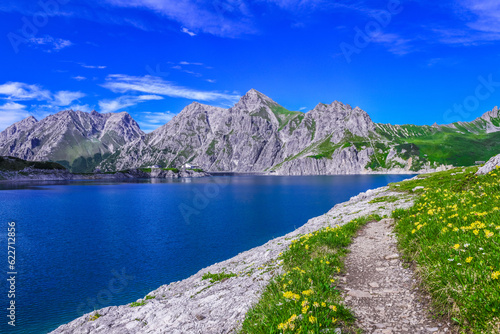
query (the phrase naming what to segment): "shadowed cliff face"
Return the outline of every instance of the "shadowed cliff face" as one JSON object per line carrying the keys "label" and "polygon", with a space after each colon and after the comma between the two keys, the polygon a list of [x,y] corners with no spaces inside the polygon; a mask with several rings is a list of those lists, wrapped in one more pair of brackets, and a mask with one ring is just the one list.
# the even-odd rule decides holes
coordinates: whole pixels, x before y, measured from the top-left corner
{"label": "shadowed cliff face", "polygon": [[144,134],[128,113],[106,114],[64,111],[39,121],[31,117],[13,125],[0,134],[0,155],[8,155],[30,160],[50,160],[59,162],[74,171],[92,171],[96,166],[105,172],[156,165],[179,168],[186,163],[198,166],[207,171],[255,172],[270,172],[284,175],[345,174],[372,172],[392,172],[429,171],[450,166],[472,165],[476,160],[487,160],[500,151],[500,115],[497,107],[474,121],[429,126],[374,124],[366,112],[337,101],[330,104],[319,104],[312,110],[306,113],[287,110],[268,97],[252,89],[232,108],[226,109],[205,105],[195,102],[185,108],[167,124],[148,134]]}

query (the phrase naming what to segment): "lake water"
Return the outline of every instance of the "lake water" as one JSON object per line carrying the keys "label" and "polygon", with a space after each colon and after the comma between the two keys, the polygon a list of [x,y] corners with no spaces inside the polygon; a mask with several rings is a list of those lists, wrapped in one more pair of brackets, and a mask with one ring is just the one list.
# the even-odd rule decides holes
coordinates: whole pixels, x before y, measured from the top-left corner
{"label": "lake water", "polygon": [[[1,263],[0,292],[0,333],[45,333],[90,311],[107,306],[130,303],[162,285],[186,278],[203,268],[290,232],[306,223],[308,219],[325,213],[337,203],[345,201],[360,192],[402,180],[409,176],[364,175],[360,176],[308,176],[296,177],[274,176],[223,176],[194,179],[166,180],[148,180],[132,183],[87,181],[44,184],[0,184],[0,259]],[[16,328],[7,325],[8,290],[7,235],[8,224],[13,220],[16,224]]]}

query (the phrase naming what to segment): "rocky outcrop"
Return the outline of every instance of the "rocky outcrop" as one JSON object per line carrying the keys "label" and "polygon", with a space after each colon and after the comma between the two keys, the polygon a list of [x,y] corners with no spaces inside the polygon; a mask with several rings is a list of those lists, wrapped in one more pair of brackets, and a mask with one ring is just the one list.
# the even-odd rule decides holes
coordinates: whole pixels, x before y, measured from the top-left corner
{"label": "rocky outcrop", "polygon": [[310,175],[333,174],[361,174],[366,173],[364,166],[370,161],[370,157],[373,153],[373,149],[369,148],[364,150],[358,151],[353,147],[350,147],[335,151],[330,159],[318,159],[314,158],[300,159],[296,159],[285,162],[276,170],[276,174],[281,175]]}
{"label": "rocky outcrop", "polygon": [[[396,208],[408,208],[413,204],[411,196],[392,192],[385,187],[361,193],[347,202],[338,204],[325,215],[311,219],[300,228],[286,235],[270,241],[263,245],[240,254],[233,258],[203,269],[196,274],[184,280],[165,285],[148,294],[148,299],[144,298],[138,300],[138,306],[125,305],[108,307],[85,315],[56,329],[52,334],[72,333],[77,334],[139,334],[149,334],[164,333],[175,334],[198,333],[211,334],[236,333],[244,318],[247,311],[259,300],[260,294],[271,278],[282,271],[278,259],[279,253],[287,249],[292,239],[327,226],[342,225],[358,217],[376,213],[381,216],[388,215]],[[212,283],[208,280],[202,280],[202,275],[208,272],[217,273],[224,272],[238,275],[219,282]],[[383,207],[378,203],[369,203],[375,198],[384,196],[396,196],[399,200],[392,203],[386,202]]]}
{"label": "rocky outcrop", "polygon": [[500,164],[500,154],[491,158],[484,166],[480,167],[476,173],[476,175],[483,175],[487,174],[496,169],[499,168]]}
{"label": "rocky outcrop", "polygon": [[74,178],[74,174],[73,174],[66,170],[57,170],[37,169],[32,167],[28,167],[18,171],[4,171],[0,170],[0,181],[21,181],[40,180],[45,181],[52,180],[50,181],[61,180],[70,180]]}

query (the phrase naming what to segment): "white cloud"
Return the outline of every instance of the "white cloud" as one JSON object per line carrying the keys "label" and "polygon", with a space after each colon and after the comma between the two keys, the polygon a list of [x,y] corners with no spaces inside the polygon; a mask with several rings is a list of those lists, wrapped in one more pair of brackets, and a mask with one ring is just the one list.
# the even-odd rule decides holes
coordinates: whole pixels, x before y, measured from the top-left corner
{"label": "white cloud", "polygon": [[166,112],[141,112],[141,119],[137,120],[142,130],[146,132],[150,132],[167,123],[176,115],[172,113],[168,111]]}
{"label": "white cloud", "polygon": [[29,116],[29,113],[25,110],[26,106],[13,102],[8,102],[5,104],[0,106],[0,131],[2,131],[14,123],[20,121],[25,118]]}
{"label": "white cloud", "polygon": [[178,64],[183,65],[189,65],[204,66],[204,64],[202,63],[190,62],[184,61],[182,61]]}
{"label": "white cloud", "polygon": [[197,34],[184,27],[183,26],[181,30],[184,34],[185,33],[191,36],[192,37],[196,36]]}
{"label": "white cloud", "polygon": [[437,26],[435,24],[427,28],[436,35],[431,37],[433,41],[437,40],[441,43],[446,44],[465,46],[477,45],[500,40],[500,3],[496,0],[460,0],[452,7],[460,20],[458,23],[452,26],[447,25]]}
{"label": "white cloud", "polygon": [[162,100],[163,97],[156,95],[141,95],[139,96],[121,96],[115,99],[108,99],[99,101],[99,105],[101,113],[113,112],[127,107],[135,105],[142,102],[154,100]]}
{"label": "white cloud", "polygon": [[381,44],[385,46],[389,52],[398,55],[404,55],[409,53],[414,50],[410,44],[410,40],[403,38],[397,34],[387,33],[380,33],[372,37],[372,42]]}
{"label": "white cloud", "polygon": [[212,83],[216,83],[216,80],[214,79],[206,79],[207,82]]}
{"label": "white cloud", "polygon": [[235,37],[243,34],[254,33],[252,16],[245,1],[239,0],[204,1],[202,0],[187,0],[183,1],[173,0],[106,0],[107,3],[117,7],[136,8],[141,8],[153,11],[158,14],[181,24],[181,31],[190,34],[196,34],[192,31],[206,33],[226,37]]}
{"label": "white cloud", "polygon": [[89,113],[95,109],[91,107],[87,104],[83,105],[75,104],[69,107],[69,109],[77,111],[80,111]]}
{"label": "white cloud", "polygon": [[29,41],[32,46],[41,47],[44,51],[49,52],[59,51],[63,49],[72,45],[74,44],[70,41],[59,38],[55,38],[47,35],[48,36],[40,37],[36,38],[36,37],[29,39]]}
{"label": "white cloud", "polygon": [[[7,82],[7,83],[0,85],[0,99],[4,99],[10,101],[44,101],[51,107],[55,107],[66,106],[70,104],[75,100],[79,99],[85,96],[85,94],[81,92],[59,91],[54,94],[47,90],[42,88],[38,85],[34,85],[18,82]],[[41,108],[45,108],[48,106],[40,105]]]}
{"label": "white cloud", "polygon": [[159,124],[164,124],[171,120],[175,115],[169,111],[165,112],[143,112],[143,117],[149,121],[150,123]]}
{"label": "white cloud", "polygon": [[81,66],[85,68],[92,69],[103,69],[107,68],[107,66],[99,65],[88,65],[84,63],[77,63]]}
{"label": "white cloud", "polygon": [[58,91],[60,92],[55,93],[53,99],[53,104],[57,106],[67,106],[73,102],[73,101],[81,98],[85,96],[85,94],[80,92],[62,91]]}
{"label": "white cloud", "polygon": [[500,36],[500,2],[497,0],[464,0],[463,4],[465,8],[475,15],[475,19],[468,23],[468,26],[473,29],[476,30],[489,33],[493,33],[497,40]]}
{"label": "white cloud", "polygon": [[114,74],[107,77],[103,87],[107,88],[114,92],[124,93],[132,91],[150,94],[154,94],[178,98],[184,98],[192,100],[206,101],[227,100],[232,102],[236,102],[240,96],[231,94],[221,93],[213,91],[203,91],[186,87],[178,86],[161,78],[148,75],[140,77],[120,74]]}
{"label": "white cloud", "polygon": [[87,79],[86,77],[80,76],[76,76],[72,77],[72,78],[78,81],[82,81]]}
{"label": "white cloud", "polygon": [[0,85],[0,94],[7,97],[3,97],[11,100],[47,100],[51,98],[51,93],[47,90],[42,89],[39,85],[30,85],[25,83],[17,82],[7,82],[7,83]]}

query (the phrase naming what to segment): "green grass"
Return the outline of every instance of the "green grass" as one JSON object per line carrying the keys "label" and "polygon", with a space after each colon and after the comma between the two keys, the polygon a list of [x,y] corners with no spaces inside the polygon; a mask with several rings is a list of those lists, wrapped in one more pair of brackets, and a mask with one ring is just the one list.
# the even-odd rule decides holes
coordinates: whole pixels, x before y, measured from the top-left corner
{"label": "green grass", "polygon": [[377,198],[376,198],[370,201],[369,204],[379,203],[386,202],[390,203],[395,202],[399,199],[395,196],[382,196]]}
{"label": "green grass", "polygon": [[148,295],[145,297],[145,300],[149,300],[157,298],[155,297],[157,296]]}
{"label": "green grass", "polygon": [[102,315],[97,312],[96,313],[89,317],[89,321],[94,321],[98,319],[98,318],[102,316]]}
{"label": "green grass", "polygon": [[238,275],[237,274],[229,272],[229,273],[222,272],[220,273],[215,273],[213,274],[209,272],[207,273],[206,273],[202,276],[202,280],[206,280],[209,279],[210,281],[210,283],[215,283],[232,277],[236,277]]}
{"label": "green grass", "polygon": [[152,172],[152,168],[139,168],[139,170],[145,173],[150,173]]}
{"label": "green grass", "polygon": [[133,302],[128,306],[133,307],[138,307],[146,305],[147,302],[144,300],[140,302]]}
{"label": "green grass", "polygon": [[215,140],[212,140],[207,149],[206,154],[210,156],[214,155],[216,152],[216,146],[218,143],[218,141],[214,139]]}
{"label": "green grass", "polygon": [[331,139],[332,135],[326,137],[323,141],[316,145],[315,150],[314,148],[315,155],[308,156],[308,157],[316,159],[324,159],[322,158],[332,159],[332,156],[335,151],[336,150],[342,146],[342,144],[335,144],[331,142]]}
{"label": "green grass", "polygon": [[65,167],[58,163],[46,161],[47,162],[33,161],[28,161],[14,157],[4,157],[0,156],[0,171],[19,171],[25,169],[23,168],[32,167],[37,169],[48,170],[65,170]]}
{"label": "green grass", "polygon": [[340,292],[337,287],[336,278],[343,269],[343,259],[348,252],[347,247],[359,229],[369,221],[381,219],[378,215],[356,219],[341,227],[327,227],[313,233],[305,235],[293,241],[289,249],[280,255],[285,273],[274,278],[268,285],[263,293],[259,302],[248,312],[243,324],[241,333],[281,333],[294,331],[304,333],[332,332],[337,328],[341,328],[343,333],[358,332],[353,326],[354,322],[354,314],[343,305]]}
{"label": "green grass", "polygon": [[294,125],[289,129],[293,132],[292,128],[296,129],[302,120],[303,120],[304,114],[300,112],[295,111],[291,111],[279,105],[274,105],[270,104],[269,107],[276,117],[279,123],[279,127],[278,131],[281,131],[285,127],[294,119]]}
{"label": "green grass", "polygon": [[500,151],[500,132],[487,134],[464,134],[452,132],[451,130],[445,130],[429,136],[416,138],[407,139],[407,142],[416,145],[420,152],[422,158],[425,154],[428,160],[432,162],[437,162],[443,164],[451,164],[455,166],[473,166],[475,161],[486,161]]}
{"label": "green grass", "polygon": [[[475,161],[485,161],[497,154],[500,150],[500,132],[486,134],[486,124],[485,120],[481,120],[462,124],[454,123],[455,128],[450,128],[444,127],[434,128],[427,126],[406,125],[398,126],[391,126],[383,124],[377,124],[376,132],[380,135],[388,140],[393,144],[400,145],[412,145],[411,150],[412,152],[405,157],[406,159],[410,156],[418,156],[421,161],[442,164],[450,164],[456,166],[473,166]],[[492,119],[493,123],[497,122],[497,119]],[[404,148],[408,151],[408,146]]]}
{"label": "green grass", "polygon": [[475,176],[476,167],[472,167],[433,174],[413,180],[391,185],[392,189],[409,190],[417,186],[426,187],[413,207],[407,210],[397,210],[392,214],[397,220],[396,231],[400,247],[406,259],[416,264],[416,272],[421,277],[423,286],[431,294],[435,313],[452,319],[464,333],[500,333],[500,172],[496,170],[485,176]]}
{"label": "green grass", "polygon": [[199,173],[203,172],[203,169],[195,168],[190,168],[192,169],[188,169],[194,171],[195,172],[199,172]]}
{"label": "green grass", "polygon": [[179,169],[177,168],[163,168],[163,170],[168,171],[173,171],[175,173],[179,173]]}

